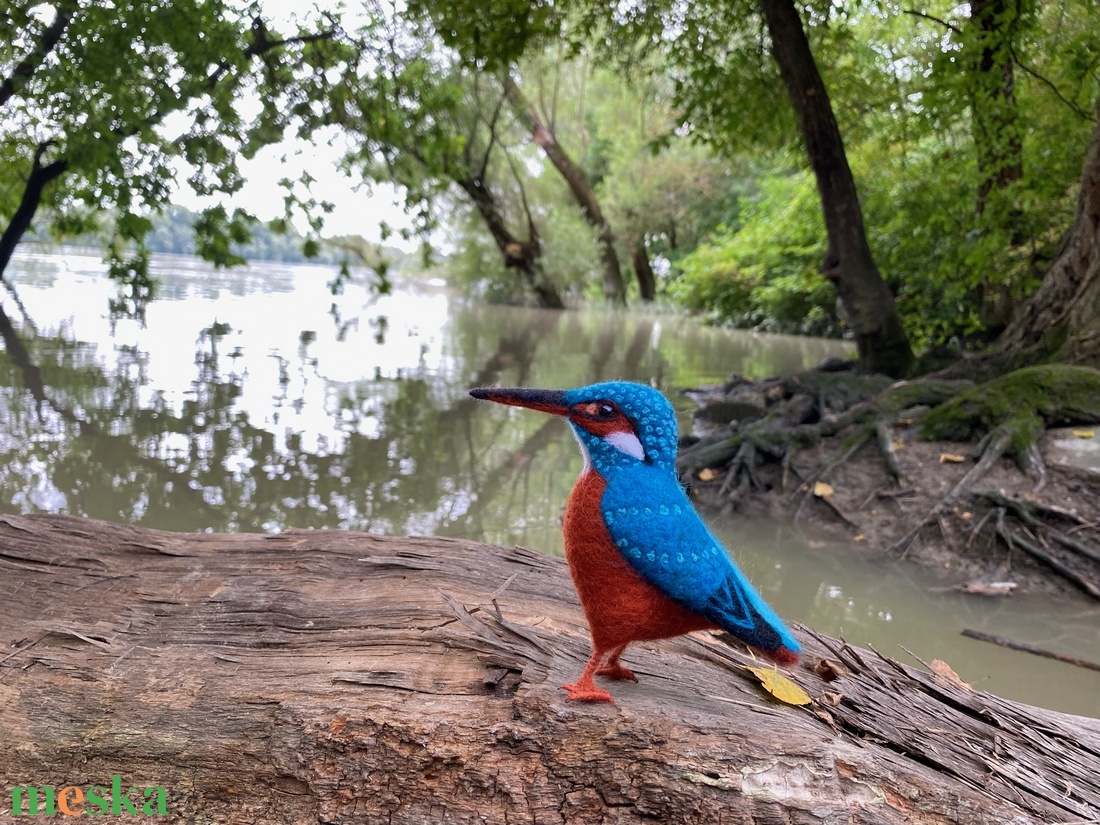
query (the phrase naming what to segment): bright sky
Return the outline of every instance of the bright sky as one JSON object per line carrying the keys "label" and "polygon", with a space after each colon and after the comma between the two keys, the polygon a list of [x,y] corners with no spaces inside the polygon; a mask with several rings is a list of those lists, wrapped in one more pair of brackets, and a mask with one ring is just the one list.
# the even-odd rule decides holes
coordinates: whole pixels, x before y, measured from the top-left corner
{"label": "bright sky", "polygon": [[[227,207],[242,207],[264,221],[283,216],[285,191],[277,182],[285,177],[297,181],[305,171],[314,178],[309,191],[318,201],[331,201],[335,206],[333,213],[325,216],[324,235],[359,235],[371,241],[380,241],[380,224],[384,222],[394,229],[411,228],[411,222],[400,207],[401,197],[393,187],[387,185],[367,186],[340,171],[339,162],[342,155],[339,140],[332,146],[320,139],[316,145],[295,139],[268,147],[250,160],[240,162],[240,170],[248,182],[230,201],[224,201]],[[323,0],[307,5],[300,0],[263,0],[263,10],[276,27],[286,26],[289,21],[313,16],[317,10],[334,9],[341,5],[340,0]],[[195,211],[210,205],[211,201],[198,198],[184,182],[174,201]],[[417,246],[416,242],[405,242],[394,233],[386,243],[411,250]],[[305,221],[298,219],[299,232],[305,230]]]}
{"label": "bright sky", "polygon": [[[339,170],[340,150],[323,142],[315,145],[298,140],[288,140],[260,151],[252,160],[241,160],[240,169],[246,180],[244,187],[226,204],[244,208],[264,221],[283,216],[285,191],[278,183],[283,178],[298,180],[305,171],[316,180],[310,185],[310,192],[317,200],[331,201],[335,206],[334,212],[325,216],[324,235],[359,235],[370,240],[379,241],[379,225],[384,221],[395,229],[412,226],[400,206],[400,197],[394,187],[387,185],[368,186],[347,176]],[[192,209],[199,209],[210,203],[196,197],[184,183],[177,197],[179,204]],[[416,244],[404,244],[395,234],[386,243],[410,248]],[[305,231],[304,221],[300,221],[299,230]]]}

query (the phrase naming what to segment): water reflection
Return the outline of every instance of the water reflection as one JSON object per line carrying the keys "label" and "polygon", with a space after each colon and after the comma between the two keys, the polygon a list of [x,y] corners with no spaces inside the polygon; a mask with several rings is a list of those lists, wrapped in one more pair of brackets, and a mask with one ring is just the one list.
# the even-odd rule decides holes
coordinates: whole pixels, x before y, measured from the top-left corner
{"label": "water reflection", "polygon": [[[34,330],[22,330],[53,400],[88,424],[81,428],[46,407],[40,416],[7,353],[0,350],[0,511],[74,513],[168,530],[267,531],[304,527],[458,536],[560,552],[560,511],[581,463],[565,423],[521,410],[475,403],[467,396],[469,387],[490,384],[562,387],[618,377],[649,382],[669,392],[685,415],[693,406],[676,395],[678,388],[722,380],[732,372],[763,376],[810,365],[844,350],[840,343],[713,330],[667,315],[596,311],[563,313],[461,304],[437,286],[406,284],[384,297],[352,283],[335,298],[324,288],[332,273],[321,267],[272,265],[218,273],[188,259],[165,257],[153,261],[163,287],[142,321],[108,312],[112,288],[96,255],[21,254],[12,276]],[[716,524],[759,586],[786,616],[898,656],[900,642],[922,657],[966,662],[963,677],[1015,698],[1100,716],[1100,677],[957,638],[963,626],[995,631],[1100,659],[1100,612],[1080,601],[1015,598],[1009,603],[978,602],[939,592],[908,568],[870,562],[842,544],[815,549],[805,538],[739,520]],[[7,294],[3,304],[15,318],[23,317]]]}
{"label": "water reflection", "polygon": [[[53,400],[87,424],[83,432],[47,408],[42,422],[9,357],[0,361],[3,386],[0,494],[11,510],[76,513],[167,529],[231,531],[279,530],[289,526],[464,535],[556,547],[557,509],[577,470],[565,426],[521,416],[506,425],[498,414],[474,410],[467,388],[495,382],[562,386],[615,376],[672,387],[721,378],[730,368],[762,374],[814,362],[836,344],[745,336],[731,363],[728,335],[665,316],[612,313],[563,313],[457,304],[443,289],[410,286],[384,297],[352,285],[335,298],[325,288],[329,270],[299,265],[215,272],[189,259],[166,257],[153,262],[162,297],[148,307],[144,323],[108,312],[112,287],[95,255],[21,255],[13,279],[37,334],[26,337]],[[532,458],[542,453],[550,460],[532,475]]]}

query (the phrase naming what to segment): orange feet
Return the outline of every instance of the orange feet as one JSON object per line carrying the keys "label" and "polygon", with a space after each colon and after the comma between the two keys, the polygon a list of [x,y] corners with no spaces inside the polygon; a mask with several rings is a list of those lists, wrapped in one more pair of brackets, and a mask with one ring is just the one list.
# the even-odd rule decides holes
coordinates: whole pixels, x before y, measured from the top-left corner
{"label": "orange feet", "polygon": [[609,692],[596,688],[589,677],[587,680],[582,678],[575,684],[563,684],[562,688],[566,690],[568,694],[568,698],[572,701],[613,703],[613,698]]}
{"label": "orange feet", "polygon": [[596,675],[613,680],[628,680],[637,682],[638,680],[634,673],[630,670],[617,662],[610,662],[596,670]]}
{"label": "orange feet", "polygon": [[595,649],[576,683],[561,685],[569,693],[569,699],[573,701],[598,702],[614,703],[610,693],[596,687],[593,681],[594,675],[616,680],[626,680],[637,681],[636,675],[619,663],[619,658],[626,647],[625,643],[610,649]]}

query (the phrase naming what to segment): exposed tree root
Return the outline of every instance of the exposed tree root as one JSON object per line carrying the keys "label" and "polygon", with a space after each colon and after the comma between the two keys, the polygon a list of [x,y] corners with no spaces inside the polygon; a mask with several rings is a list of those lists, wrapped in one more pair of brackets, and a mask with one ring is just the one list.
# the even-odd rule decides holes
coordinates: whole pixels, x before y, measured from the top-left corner
{"label": "exposed tree root", "polygon": [[1044,531],[1051,537],[1067,548],[1095,562],[1100,563],[1100,550],[1094,549],[1084,542],[1054,527],[1048,523],[1041,521],[1033,514],[1037,511],[1044,511],[1059,515],[1065,515],[1064,512],[1046,506],[1035,500],[1007,497],[995,491],[975,491],[975,495],[985,498],[1004,508],[1012,509],[1020,519],[1037,531]]}
{"label": "exposed tree root", "polygon": [[[717,504],[746,503],[799,520],[810,518],[866,533],[869,513],[876,546],[904,556],[924,529],[937,524],[943,540],[921,546],[919,557],[959,558],[959,565],[987,570],[992,558],[988,550],[1000,542],[1041,564],[1027,572],[1036,583],[1043,567],[1092,597],[1100,599],[1100,547],[1091,531],[1100,517],[1095,506],[1095,482],[1074,482],[1047,467],[1037,444],[1048,426],[1100,422],[1100,372],[1088,368],[1050,365],[1028,367],[976,387],[968,382],[931,379],[897,383],[826,369],[755,383],[736,378],[725,386],[708,390],[714,405],[704,417],[713,430],[680,450],[680,470],[693,475],[704,468],[724,468]],[[920,440],[977,441],[977,462],[964,475],[936,463],[934,448],[917,446]],[[1088,519],[1056,503],[1070,499],[1079,486]],[[993,539],[978,556],[968,555],[983,534]],[[947,491],[930,500],[930,494],[947,476],[951,481]],[[881,501],[894,501],[901,518],[884,513]],[[863,447],[875,442],[880,460],[865,457]],[[980,482],[993,478],[1000,492],[978,489]],[[1027,479],[1002,460],[1012,457]],[[800,456],[818,455],[812,469]],[[920,513],[911,513],[912,501],[922,501]],[[1045,504],[1036,494],[1049,488]],[[828,482],[835,496],[816,482]]]}
{"label": "exposed tree root", "polygon": [[1038,561],[1047,566],[1094,598],[1100,599],[1100,588],[1079,573],[1033,541],[1023,536],[1022,531],[1009,529],[1003,522],[998,528],[998,533],[1010,548],[1019,548]]}
{"label": "exposed tree root", "polygon": [[1011,434],[1006,430],[998,430],[988,442],[980,460],[929,512],[923,519],[916,524],[900,539],[889,547],[889,552],[904,552],[924,527],[952,507],[961,496],[969,494],[972,490],[972,486],[981,480],[989,471],[996,461],[1002,457],[1010,442]]}
{"label": "exposed tree root", "polygon": [[[973,385],[966,381],[934,380],[890,383],[879,376],[864,377],[841,373],[812,372],[761,382],[753,391],[772,400],[764,416],[754,421],[739,422],[737,427],[712,434],[681,450],[677,463],[682,471],[690,472],[709,467],[723,467],[738,458],[743,442],[750,441],[769,455],[780,459],[792,450],[797,451],[812,446],[853,426],[870,427],[872,435],[880,424],[885,428],[896,422],[901,413],[913,407],[938,405]],[[801,402],[808,396],[817,400],[809,409]],[[742,382],[730,395],[746,385]]]}

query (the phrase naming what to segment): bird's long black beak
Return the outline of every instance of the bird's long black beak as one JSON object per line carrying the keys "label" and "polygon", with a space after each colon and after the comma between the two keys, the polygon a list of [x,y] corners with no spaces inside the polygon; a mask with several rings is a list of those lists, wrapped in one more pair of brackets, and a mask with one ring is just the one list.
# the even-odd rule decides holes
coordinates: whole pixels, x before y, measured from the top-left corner
{"label": "bird's long black beak", "polygon": [[470,395],[476,399],[493,401],[502,404],[523,407],[555,415],[565,416],[569,414],[569,408],[564,401],[565,391],[522,388],[477,388],[470,391]]}

